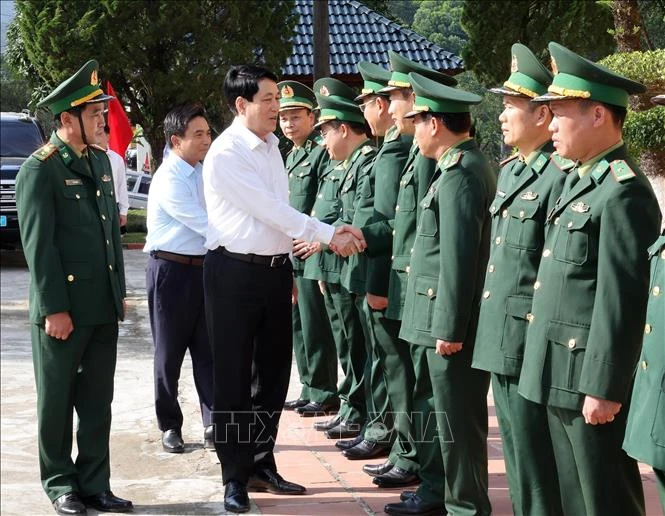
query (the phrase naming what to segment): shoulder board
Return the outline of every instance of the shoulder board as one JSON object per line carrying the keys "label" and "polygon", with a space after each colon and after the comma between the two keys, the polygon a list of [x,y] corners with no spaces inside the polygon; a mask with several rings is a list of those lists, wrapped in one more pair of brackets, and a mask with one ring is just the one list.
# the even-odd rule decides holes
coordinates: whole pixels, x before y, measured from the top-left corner
{"label": "shoulder board", "polygon": [[540,173],[544,168],[548,161],[547,157],[545,155],[541,154],[540,154],[532,164],[531,169],[537,173]]}
{"label": "shoulder board", "polygon": [[392,126],[394,127],[389,128],[385,135],[384,142],[388,142],[396,140],[399,136],[399,132],[396,126]]}
{"label": "shoulder board", "polygon": [[56,146],[49,142],[36,151],[32,155],[40,161],[44,161],[54,154],[57,150]]}
{"label": "shoulder board", "polygon": [[550,155],[551,161],[559,168],[563,171],[567,171],[575,166],[575,161],[570,160],[562,157],[555,152]]}
{"label": "shoulder board", "polygon": [[317,135],[314,139],[314,141],[317,145],[322,146],[323,144],[323,138],[319,135]]}
{"label": "shoulder board", "polygon": [[635,173],[627,162],[623,160],[615,160],[610,163],[610,167],[614,176],[615,180],[618,182],[624,182],[636,176]]}
{"label": "shoulder board", "polygon": [[372,152],[374,152],[375,149],[372,146],[368,145],[364,145],[361,149],[361,153],[364,155],[366,155]]}
{"label": "shoulder board", "polygon": [[592,177],[597,181],[601,181],[606,174],[609,170],[609,163],[604,159],[603,159],[595,165],[591,173]]}
{"label": "shoulder board", "polygon": [[516,153],[501,161],[499,164],[502,167],[506,164],[515,159],[519,156],[519,153]]}
{"label": "shoulder board", "polygon": [[458,149],[454,149],[446,156],[441,164],[441,169],[444,170],[448,169],[458,164],[461,159],[463,152]]}
{"label": "shoulder board", "polygon": [[305,144],[305,148],[308,152],[309,151],[312,149],[312,140],[307,140]]}

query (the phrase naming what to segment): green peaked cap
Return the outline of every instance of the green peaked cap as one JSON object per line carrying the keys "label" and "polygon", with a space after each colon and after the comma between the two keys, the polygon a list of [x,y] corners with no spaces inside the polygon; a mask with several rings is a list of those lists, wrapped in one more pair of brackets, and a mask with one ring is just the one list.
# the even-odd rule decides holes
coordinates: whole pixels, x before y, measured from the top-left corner
{"label": "green peaked cap", "polygon": [[442,84],[453,87],[457,85],[457,80],[446,74],[434,70],[428,67],[410,60],[402,56],[389,49],[389,56],[392,73],[387,87],[382,89],[381,92],[386,92],[400,88],[412,88],[409,78],[409,73],[416,73]]}
{"label": "green peaked cap", "polygon": [[354,99],[358,101],[369,95],[375,95],[380,94],[379,91],[386,87],[391,77],[391,72],[380,66],[370,62],[362,61],[357,63],[357,68],[364,80],[363,87],[360,94]]}
{"label": "green peaked cap", "polygon": [[316,99],[313,91],[305,85],[296,81],[282,81],[277,84],[280,94],[280,111],[304,108],[312,110],[316,107]]}
{"label": "green peaked cap", "polygon": [[547,89],[552,81],[553,75],[538,59],[529,48],[524,45],[519,43],[514,43],[511,48],[511,74],[507,80],[503,83],[503,87],[492,88],[488,91],[504,95],[519,96],[526,96],[532,99],[547,93]]}
{"label": "green peaked cap", "polygon": [[359,106],[352,100],[333,95],[324,96],[316,93],[316,97],[320,111],[318,121],[315,127],[319,127],[324,124],[331,121],[354,122],[364,124],[365,120]]}
{"label": "green peaked cap", "polygon": [[49,109],[54,116],[80,105],[87,103],[94,103],[107,101],[115,97],[107,95],[102,91],[98,78],[98,72],[99,66],[97,60],[90,60],[85,64],[73,75],[60,84],[52,93],[38,103],[36,107],[45,107]]}
{"label": "green peaked cap", "polygon": [[629,95],[647,91],[645,86],[613,72],[607,68],[591,61],[575,53],[563,46],[555,42],[550,42],[548,46],[551,55],[554,78],[548,89],[548,93],[536,98],[535,101],[544,101],[570,99],[587,99],[627,108]]}
{"label": "green peaked cap", "polygon": [[482,102],[482,97],[466,91],[444,85],[416,73],[409,73],[409,80],[412,85],[415,95],[413,110],[405,115],[407,119],[415,116],[420,113],[465,113],[470,111],[470,106]]}
{"label": "green peaked cap", "polygon": [[313,90],[318,99],[319,96],[333,96],[347,99],[352,101],[357,95],[357,91],[341,81],[328,77],[326,78],[322,78],[316,81],[313,86]]}

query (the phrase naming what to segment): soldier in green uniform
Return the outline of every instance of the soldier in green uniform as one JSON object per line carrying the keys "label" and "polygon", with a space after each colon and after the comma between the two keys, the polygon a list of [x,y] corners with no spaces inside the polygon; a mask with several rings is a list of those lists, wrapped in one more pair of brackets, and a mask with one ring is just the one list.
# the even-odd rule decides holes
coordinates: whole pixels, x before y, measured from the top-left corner
{"label": "soldier in green uniform", "polygon": [[[42,485],[58,514],[86,514],[86,505],[102,511],[126,512],[132,509],[132,502],[114,496],[110,489],[109,439],[119,319],[124,317],[125,280],[117,208],[109,160],[105,153],[93,147],[104,135],[104,108],[108,99],[99,86],[97,61],[90,61],[37,105],[49,108],[55,119],[56,129],[47,144],[32,155],[21,167],[16,183],[17,205],[23,247],[31,278],[30,307],[31,334],[37,393],[38,439],[40,469]],[[72,430],[74,409],[78,416],[76,436],[79,455],[72,461]]]}
{"label": "soldier in green uniform", "polygon": [[608,515],[644,514],[644,498],[637,464],[621,448],[624,435],[634,371],[641,345],[648,296],[649,268],[647,249],[657,238],[661,217],[651,185],[628,154],[621,135],[629,94],[644,91],[644,86],[601,67],[552,41],[549,45],[555,75],[549,93],[534,100],[549,101],[554,117],[549,129],[558,155],[578,162],[568,175],[561,195],[547,217],[546,239],[536,280],[518,392],[529,400],[547,406],[549,428],[557,467],[563,510],[567,514]]}
{"label": "soldier in green uniform", "polygon": [[545,408],[520,396],[517,390],[535,278],[543,249],[546,216],[561,193],[566,171],[575,164],[554,154],[548,127],[552,117],[549,107],[531,100],[546,92],[553,76],[526,46],[517,43],[512,46],[511,75],[502,87],[489,90],[503,96],[504,109],[499,118],[505,144],[517,149],[517,153],[503,162],[499,177],[496,196],[490,208],[492,223],[491,240],[500,243],[492,246],[484,286],[487,295],[483,296],[472,366],[492,373],[492,388],[497,417],[501,433],[506,470],[514,513],[520,515],[562,514],[552,446],[548,437],[547,414]]}
{"label": "soldier in green uniform", "polygon": [[[416,420],[416,435],[422,483],[416,492],[404,497],[403,502],[388,504],[384,510],[389,514],[428,514],[443,511],[453,514],[490,514],[491,506],[487,492],[488,480],[486,439],[488,426],[486,397],[489,385],[489,374],[471,368],[482,284],[488,257],[490,229],[489,207],[496,191],[496,179],[487,160],[469,134],[471,128],[470,105],[481,102],[480,96],[449,87],[413,73],[409,77],[416,95],[413,111],[407,115],[414,117],[415,137],[422,154],[437,160],[437,172],[421,204],[422,209],[412,253],[400,337],[409,342],[417,369],[413,404]],[[430,389],[419,389],[418,384],[429,381]]]}
{"label": "soldier in green uniform", "polygon": [[[297,302],[293,309],[293,321],[294,353],[302,386],[299,398],[285,403],[286,410],[297,410],[301,416],[321,415],[327,411],[339,409],[339,401],[337,397],[337,366],[336,351],[329,320],[326,315],[324,299],[315,280],[310,280],[303,277],[305,262],[297,257],[298,250],[308,245],[303,242],[294,242],[294,276],[298,293]],[[280,94],[280,127],[285,136],[294,143],[287,156],[285,165],[289,178],[289,199],[291,206],[308,215],[311,211],[317,194],[320,174],[328,164],[328,156],[324,148],[316,143],[314,130],[315,117],[312,111],[316,104],[314,93],[304,85],[295,81],[278,82]]]}

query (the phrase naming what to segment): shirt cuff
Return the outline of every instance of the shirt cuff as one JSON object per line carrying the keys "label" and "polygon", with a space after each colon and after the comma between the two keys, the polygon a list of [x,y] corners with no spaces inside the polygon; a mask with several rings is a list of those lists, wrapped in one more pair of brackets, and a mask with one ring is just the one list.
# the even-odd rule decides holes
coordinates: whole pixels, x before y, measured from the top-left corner
{"label": "shirt cuff", "polygon": [[321,222],[317,220],[318,227],[315,236],[314,240],[328,245],[331,241],[335,233],[336,228],[334,226]]}

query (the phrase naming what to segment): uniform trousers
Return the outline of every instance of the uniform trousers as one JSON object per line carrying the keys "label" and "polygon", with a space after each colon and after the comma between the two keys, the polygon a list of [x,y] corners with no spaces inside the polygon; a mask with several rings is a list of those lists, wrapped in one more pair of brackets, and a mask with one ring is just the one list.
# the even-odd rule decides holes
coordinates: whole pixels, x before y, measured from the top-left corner
{"label": "uniform trousers", "polygon": [[178,386],[182,365],[186,351],[189,350],[192,361],[194,381],[199,400],[204,428],[212,423],[211,413],[213,404],[213,372],[212,354],[208,337],[204,306],[203,281],[203,266],[178,263],[150,256],[146,269],[146,283],[151,326],[154,344],[154,384],[156,414],[159,428],[163,431],[174,429],[180,431],[183,423],[183,416],[178,400]]}
{"label": "uniform trousers", "polygon": [[[100,493],[110,489],[110,467],[109,442],[118,332],[118,322],[86,326],[76,325],[68,338],[64,341],[47,336],[43,325],[33,324],[31,328],[32,351],[37,393],[37,410],[39,461],[42,486],[51,501],[74,490],[84,496]],[[76,460],[72,460],[72,430],[74,409],[78,417],[76,436],[78,452]]]}
{"label": "uniform trousers", "polygon": [[221,464],[224,485],[231,480],[246,484],[253,472],[266,468],[276,472],[276,465],[273,451],[279,422],[289,383],[292,358],[292,328],[291,299],[293,280],[291,263],[287,260],[283,266],[275,267],[241,261],[227,256],[218,251],[210,251],[205,257],[204,276],[206,311],[214,364],[214,400],[215,448]]}

